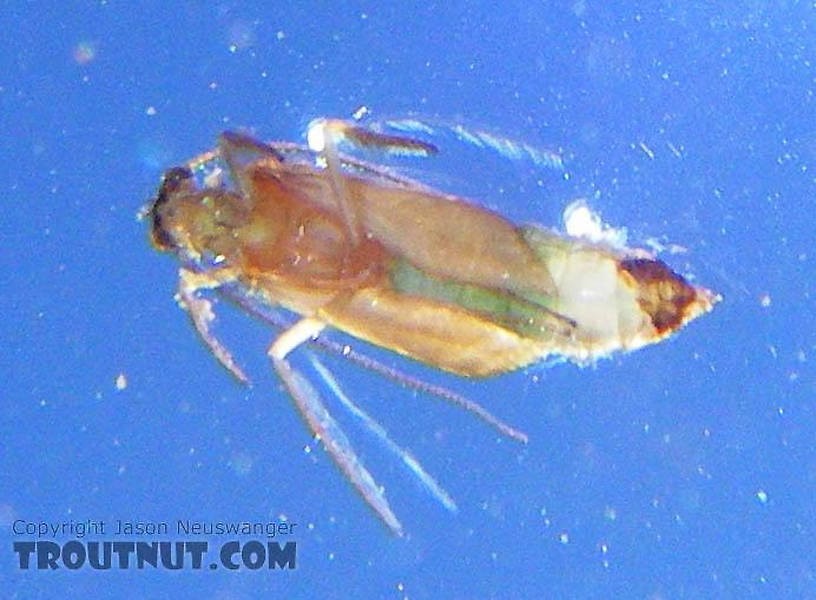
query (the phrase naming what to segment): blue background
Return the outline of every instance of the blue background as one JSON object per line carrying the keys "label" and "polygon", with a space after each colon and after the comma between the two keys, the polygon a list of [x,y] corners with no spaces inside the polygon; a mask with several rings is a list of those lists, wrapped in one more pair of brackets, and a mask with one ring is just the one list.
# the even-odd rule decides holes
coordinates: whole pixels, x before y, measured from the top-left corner
{"label": "blue background", "polygon": [[[13,598],[191,596],[222,599],[253,597],[405,598],[627,597],[631,598],[816,597],[816,479],[814,253],[816,10],[806,2],[526,2],[350,3],[111,2],[5,3],[0,44],[0,163],[2,266],[0,273],[0,440],[0,590]],[[462,381],[355,343],[381,360],[475,398],[532,436],[526,448],[500,438],[470,415],[400,388],[337,357],[325,358],[345,388],[421,459],[459,502],[460,513],[452,516],[420,489],[394,456],[332,403],[411,536],[405,541],[390,536],[311,439],[267,366],[264,351],[274,332],[222,303],[218,330],[255,381],[249,390],[238,385],[211,358],[174,302],[175,262],[151,250],[135,213],[154,191],[162,170],[212,146],[219,130],[247,126],[263,138],[298,140],[311,117],[346,116],[363,103],[378,117],[418,115],[488,128],[527,142],[563,150],[569,178],[453,146],[437,160],[406,163],[407,172],[495,207],[516,220],[555,225],[568,201],[584,195],[609,223],[627,226],[633,243],[656,238],[684,246],[689,252],[665,257],[671,265],[725,296],[716,310],[666,343],[582,369],[569,365],[532,369],[481,382]],[[277,519],[281,514],[300,524],[297,571],[22,572],[12,552],[12,520],[120,519]],[[119,373],[128,378],[125,390],[115,389]],[[308,366],[301,350],[292,360]]]}

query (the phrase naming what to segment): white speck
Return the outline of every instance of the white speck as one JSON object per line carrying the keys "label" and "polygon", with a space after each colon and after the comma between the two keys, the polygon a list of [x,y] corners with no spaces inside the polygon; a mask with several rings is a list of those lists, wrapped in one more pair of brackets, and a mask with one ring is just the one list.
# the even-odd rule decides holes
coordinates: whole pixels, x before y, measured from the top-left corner
{"label": "white speck", "polygon": [[667,145],[670,150],[674,155],[674,156],[678,158],[682,158],[682,155],[680,150],[670,142],[667,142]]}
{"label": "white speck", "polygon": [[115,384],[117,391],[121,391],[127,388],[128,383],[125,373],[120,373],[115,380]]}
{"label": "white speck", "polygon": [[626,230],[613,228],[603,223],[600,216],[589,207],[585,199],[581,198],[574,201],[565,208],[562,217],[565,229],[568,235],[575,238],[582,238],[597,243],[605,243],[618,248],[626,244]]}
{"label": "white speck", "polygon": [[310,123],[307,130],[307,143],[310,149],[316,152],[322,152],[325,148],[325,120],[321,119],[317,119]]}
{"label": "white speck", "polygon": [[359,120],[361,119],[370,113],[369,107],[362,105],[352,113],[352,118],[355,120]]}
{"label": "white speck", "polygon": [[640,148],[649,158],[653,160],[655,156],[653,151],[643,142],[639,142],[639,144],[638,144]]}

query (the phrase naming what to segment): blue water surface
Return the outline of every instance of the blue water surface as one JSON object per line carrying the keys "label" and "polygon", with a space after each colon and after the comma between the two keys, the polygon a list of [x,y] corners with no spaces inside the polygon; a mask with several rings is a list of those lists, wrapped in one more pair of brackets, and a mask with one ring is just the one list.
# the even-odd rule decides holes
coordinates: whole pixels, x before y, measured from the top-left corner
{"label": "blue water surface", "polygon": [[[0,42],[0,232],[3,254],[0,276],[0,378],[0,589],[7,598],[393,598],[814,598],[816,503],[816,321],[814,307],[816,7],[799,1],[510,2],[247,2],[11,2],[4,6]],[[482,128],[562,153],[564,172],[497,158],[451,142],[438,158],[403,162],[406,173],[481,202],[520,221],[557,225],[565,205],[581,196],[639,245],[651,239],[686,250],[662,255],[672,267],[724,295],[715,311],[665,343],[587,367],[540,366],[485,381],[462,381],[358,343],[354,347],[402,370],[465,394],[530,434],[527,446],[502,438],[471,415],[425,395],[412,393],[335,355],[322,357],[346,390],[424,463],[459,503],[454,515],[432,499],[396,459],[323,389],[326,400],[387,493],[409,536],[396,540],[362,502],[307,431],[268,366],[265,351],[275,331],[225,303],[219,305],[217,329],[254,381],[250,389],[235,382],[210,356],[173,300],[178,265],[150,248],[137,212],[154,192],[163,170],[213,146],[220,130],[242,127],[266,139],[301,140],[304,126],[315,116],[347,116],[364,104],[376,118],[413,116]],[[38,538],[14,532],[21,523],[88,521],[105,521],[108,531],[82,540],[181,541],[177,520],[296,522],[297,554],[296,569],[192,569],[21,569],[12,544]],[[169,523],[168,536],[112,536],[116,520]],[[202,535],[214,551],[231,538],[243,542],[264,537]],[[65,544],[77,535],[62,531],[39,539]],[[298,350],[292,360],[307,372],[308,355]]]}

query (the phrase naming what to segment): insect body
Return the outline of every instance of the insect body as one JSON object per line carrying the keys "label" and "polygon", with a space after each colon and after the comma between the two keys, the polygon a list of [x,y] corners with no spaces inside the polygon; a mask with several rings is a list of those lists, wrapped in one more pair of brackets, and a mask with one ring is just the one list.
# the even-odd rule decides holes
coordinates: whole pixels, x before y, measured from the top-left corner
{"label": "insect body", "polygon": [[[379,488],[306,378],[289,364],[287,354],[329,326],[435,367],[466,377],[487,376],[512,370],[553,355],[584,363],[617,350],[630,350],[661,340],[695,317],[710,310],[718,297],[691,284],[646,252],[573,238],[536,226],[518,226],[484,208],[401,177],[385,169],[341,156],[335,146],[341,140],[416,153],[432,153],[435,148],[422,142],[374,133],[340,121],[319,122],[320,153],[287,143],[265,144],[239,134],[223,133],[217,150],[165,173],[158,194],[147,211],[154,246],[175,253],[181,261],[179,301],[216,357],[239,379],[247,379],[230,354],[210,332],[211,304],[197,295],[203,289],[238,289],[259,304],[284,307],[302,317],[273,341],[267,354],[313,433],[318,434],[335,462],[392,531],[401,535],[402,527]],[[216,176],[221,165],[227,166],[228,185]],[[209,170],[210,176],[199,182],[198,170]]]}

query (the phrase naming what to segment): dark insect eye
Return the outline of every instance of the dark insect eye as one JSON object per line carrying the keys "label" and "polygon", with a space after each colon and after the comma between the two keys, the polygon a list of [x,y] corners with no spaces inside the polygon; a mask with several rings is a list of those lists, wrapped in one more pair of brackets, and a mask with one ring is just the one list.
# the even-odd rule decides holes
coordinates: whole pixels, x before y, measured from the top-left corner
{"label": "dark insect eye", "polygon": [[155,246],[162,249],[169,249],[175,246],[174,240],[162,222],[162,209],[178,191],[184,187],[193,177],[192,171],[186,167],[172,167],[163,174],[159,189],[148,213],[152,221],[151,237]]}
{"label": "dark insect eye", "polygon": [[187,182],[193,178],[193,173],[188,167],[174,167],[169,169],[163,174],[162,179],[155,203],[157,205],[166,201],[168,197],[177,191]]}

